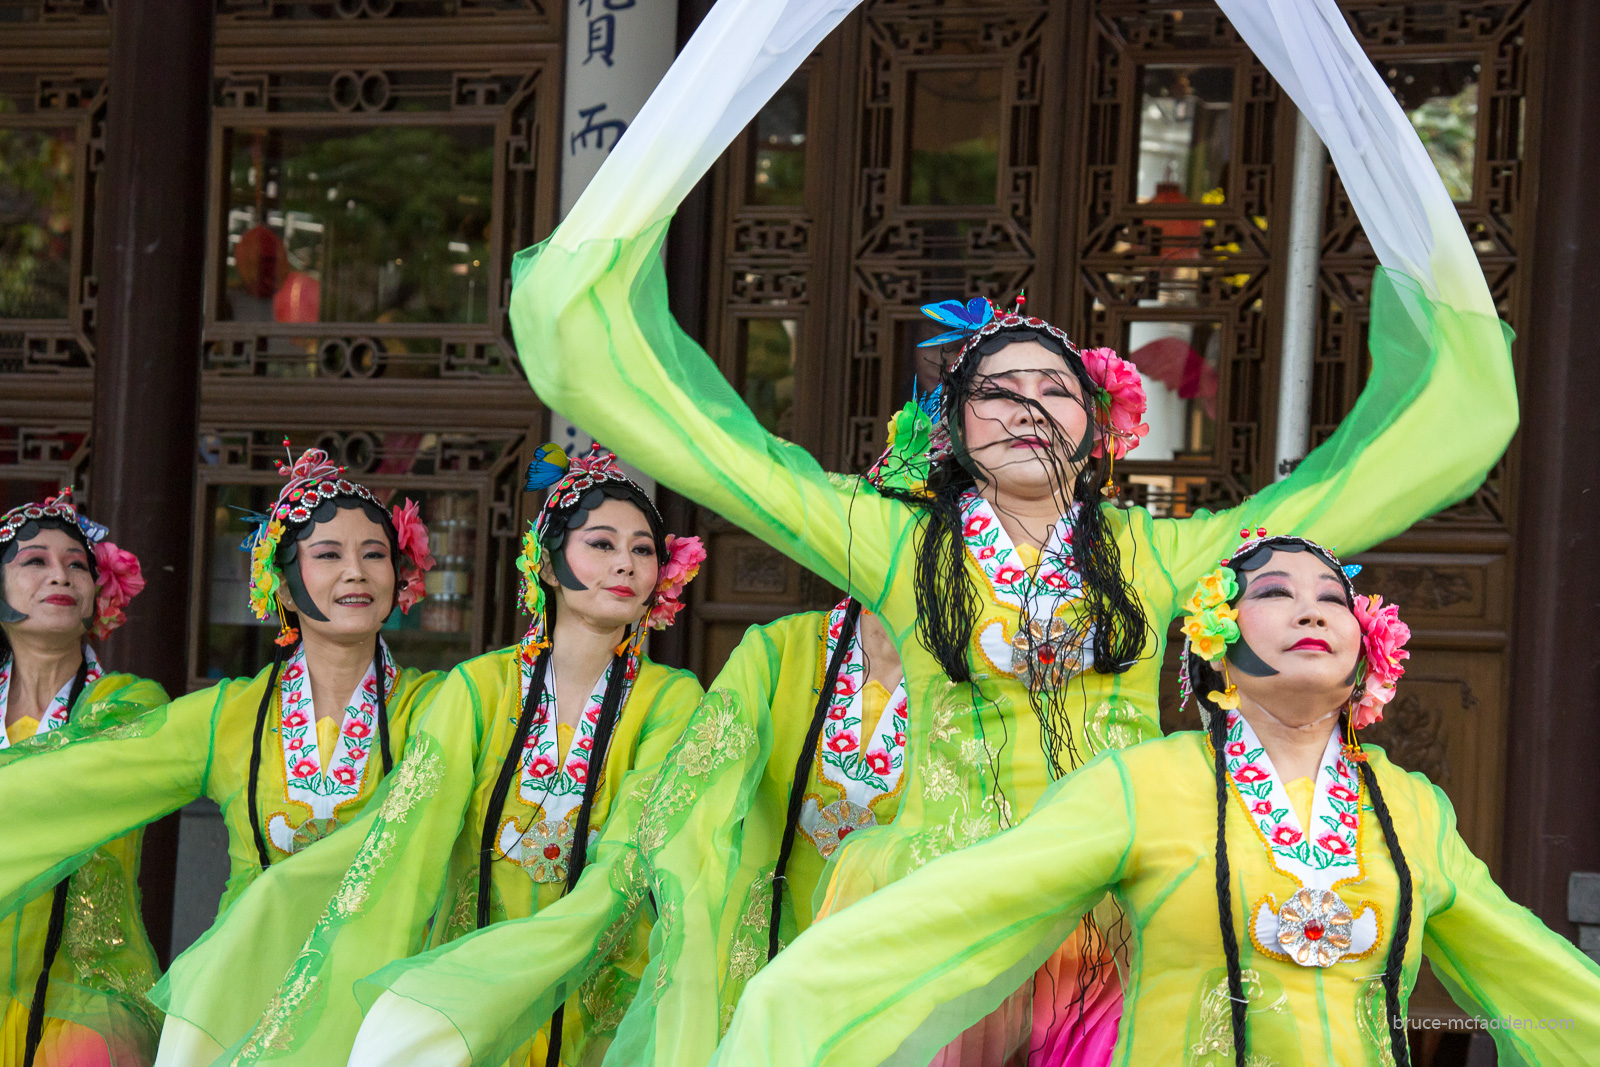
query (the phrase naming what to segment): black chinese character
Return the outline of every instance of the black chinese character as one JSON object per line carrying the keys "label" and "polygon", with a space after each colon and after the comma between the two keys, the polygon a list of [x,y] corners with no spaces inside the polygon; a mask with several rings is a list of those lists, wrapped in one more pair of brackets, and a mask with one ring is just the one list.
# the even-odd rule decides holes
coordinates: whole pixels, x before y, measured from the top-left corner
{"label": "black chinese character", "polygon": [[627,127],[625,121],[612,119],[596,123],[595,118],[608,107],[602,103],[589,108],[579,109],[578,113],[585,121],[585,125],[571,136],[570,152],[575,153],[580,146],[589,148],[589,136],[594,135],[596,143],[594,147],[602,149],[607,148],[604,141],[605,134],[609,131],[613,134],[612,148],[616,144]]}

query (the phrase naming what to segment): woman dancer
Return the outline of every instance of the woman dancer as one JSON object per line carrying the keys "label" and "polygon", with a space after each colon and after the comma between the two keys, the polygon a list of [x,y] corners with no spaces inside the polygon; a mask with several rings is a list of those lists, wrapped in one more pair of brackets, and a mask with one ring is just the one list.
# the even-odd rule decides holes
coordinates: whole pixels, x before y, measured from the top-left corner
{"label": "woman dancer", "polygon": [[[13,895],[0,935],[0,952],[8,977],[9,999],[0,1028],[0,1066],[51,1067],[149,1064],[159,1021],[145,997],[159,970],[139,915],[137,881],[142,833],[136,830],[57,866],[34,882],[37,893]],[[0,702],[6,726],[0,734],[0,767],[30,753],[57,747],[71,735],[62,728],[110,728],[168,699],[158,683],[104,670],[87,640],[103,638],[126,621],[125,607],[145,585],[136,557],[106,539],[107,530],[78,513],[66,488],[56,496],[0,515]],[[18,834],[47,835],[51,830],[36,797],[6,809]]]}
{"label": "woman dancer", "polygon": [[[1005,828],[1030,809],[1051,778],[1072,768],[1095,735],[1131,740],[1156,735],[1156,687],[1165,629],[1193,581],[1216,563],[1240,526],[1271,525],[1358,552],[1471,491],[1504,448],[1517,419],[1508,344],[1466,236],[1422,146],[1328,0],[1258,13],[1255,5],[1224,4],[1281,83],[1317,125],[1385,266],[1374,286],[1370,338],[1374,372],[1349,419],[1289,477],[1227,512],[1172,521],[1100,500],[1101,470],[1139,436],[1131,369],[1103,352],[1081,352],[1043,320],[950,303],[933,312],[958,329],[943,377],[943,430],[948,437],[921,492],[875,494],[855,480],[829,478],[802,450],[771,438],[669,316],[657,247],[676,202],[851,3],[751,0],[718,4],[553,237],[519,264],[511,308],[526,372],[542,399],[666,484],[746,528],[849,592],[883,620],[906,668],[909,729],[904,790],[894,825],[857,831],[833,857],[829,906],[835,910],[938,856]],[[1018,1023],[1001,1043],[1014,1048],[1026,1031]],[[1310,43],[1290,61],[1287,24],[1294,41]]]}
{"label": "woman dancer", "polygon": [[[208,940],[177,961],[169,974],[163,1062],[207,1062],[210,1057],[168,1057],[169,1033],[202,1030],[238,1064],[269,1060],[323,1065],[345,1059],[361,1018],[352,983],[392,961],[466,936],[498,922],[537,915],[573,889],[589,862],[608,863],[604,830],[617,819],[624,828],[637,821],[640,788],[682,732],[703,693],[691,674],[657,665],[640,652],[646,629],[669,626],[704,554],[698,539],[669,536],[650,498],[599,448],[570,464],[523,541],[524,602],[535,622],[520,645],[487,654],[456,667],[435,697],[386,800],[370,809],[354,830],[308,850],[303,864],[271,873]],[[529,1040],[506,1054],[517,1067],[598,1062],[645,965],[649,928],[635,903],[608,936],[603,958],[545,1027],[528,1027]],[[327,905],[296,958],[280,939],[261,945],[255,926],[280,898]],[[251,959],[250,971],[224,990],[217,986],[239,959]],[[554,955],[572,947],[558,941],[537,949]],[[426,1058],[427,1049],[413,1046],[407,1055]]]}
{"label": "woman dancer", "polygon": [[[652,952],[651,973],[671,972],[674,995],[656,1010],[654,998],[643,998],[608,1055],[613,1062],[648,1061],[640,1043],[665,1044],[682,1063],[708,1060],[747,978],[810,923],[825,862],[848,836],[866,826],[893,822],[903,783],[906,699],[903,674],[893,643],[877,618],[848,598],[830,611],[795,614],[749,630],[718,676],[643,808],[653,825],[624,835],[620,844],[635,848],[655,907],[675,917]],[[350,1058],[365,1067],[412,1062],[419,1046],[437,1053],[436,1063],[496,1063],[554,1010],[562,991],[583,981],[602,961],[596,948],[618,917],[641,902],[628,880],[595,866],[565,899],[535,916],[387,967],[363,984],[362,999],[374,998]],[[868,475],[880,489],[925,477],[930,414],[914,401],[891,420],[891,445]],[[699,757],[704,738],[746,738],[715,768]],[[556,939],[580,952],[556,955],[546,948]],[[691,989],[710,996],[678,995]]]}
{"label": "woman dancer", "polygon": [[19,749],[11,762],[0,765],[0,809],[41,811],[38,819],[0,820],[0,908],[11,910],[56,886],[96,845],[123,836],[203,795],[219,803],[229,834],[230,876],[219,914],[266,870],[359,813],[402,752],[411,716],[431,692],[439,676],[398,669],[377,633],[396,604],[405,609],[422,597],[422,570],[432,565],[427,535],[412,503],[386,511],[368,489],[347,479],[314,448],[282,470],[289,480],[253,538],[251,601],[258,617],[280,616],[279,657],[253,679],[228,681],[169,703],[141,697],[141,706],[166,704],[108,731],[88,716]]}
{"label": "woman dancer", "polygon": [[[1307,540],[1254,531],[1231,559],[1201,580],[1188,602],[1183,670],[1208,726],[1102,756],[1055,787],[1016,829],[932,865],[805,934],[749,985],[717,1062],[832,1065],[919,1062],[992,1004],[1106,891],[1118,899],[1136,927],[1116,1063],[1407,1065],[1406,1002],[1424,954],[1461,1007],[1480,1018],[1567,1020],[1549,1029],[1492,1029],[1503,1063],[1588,1063],[1600,1041],[1600,968],[1503,894],[1457,834],[1451,804],[1424,776],[1402,772],[1378,748],[1356,744],[1353,731],[1380,719],[1402,673],[1408,632],[1394,606],[1354,594],[1348,571],[1334,556]],[[973,864],[987,873],[980,887],[969,876]]]}

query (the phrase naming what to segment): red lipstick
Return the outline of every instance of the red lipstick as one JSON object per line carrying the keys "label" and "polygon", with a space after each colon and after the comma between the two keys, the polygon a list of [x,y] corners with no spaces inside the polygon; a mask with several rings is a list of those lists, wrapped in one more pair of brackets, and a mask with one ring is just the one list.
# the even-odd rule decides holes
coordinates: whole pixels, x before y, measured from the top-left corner
{"label": "red lipstick", "polygon": [[1313,649],[1331,653],[1331,646],[1325,641],[1319,639],[1309,638],[1303,638],[1290,647],[1290,651],[1305,649]]}

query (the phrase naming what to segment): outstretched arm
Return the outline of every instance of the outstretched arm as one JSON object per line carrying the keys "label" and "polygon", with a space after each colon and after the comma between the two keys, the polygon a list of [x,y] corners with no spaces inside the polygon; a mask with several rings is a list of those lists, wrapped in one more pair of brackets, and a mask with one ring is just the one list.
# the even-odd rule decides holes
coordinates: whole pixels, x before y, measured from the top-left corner
{"label": "outstretched arm", "polygon": [[1157,547],[1182,594],[1236,542],[1240,528],[1265,526],[1270,533],[1305,535],[1344,555],[1362,551],[1472,493],[1506,448],[1519,418],[1507,328],[1497,319],[1489,290],[1453,203],[1412,126],[1355,40],[1333,0],[1220,0],[1228,17],[1321,135],[1382,265],[1373,285],[1369,339],[1373,371],[1357,403],[1333,436],[1306,458],[1292,475],[1227,512],[1158,522]]}
{"label": "outstretched arm", "polygon": [[1056,784],[1019,826],[943,858],[812,926],[749,983],[715,1062],[721,1064],[876,1066],[898,1053],[897,1061],[923,1062],[1022,985],[1047,956],[1061,946],[1083,914],[1120,878],[1130,861],[1134,829],[1132,786],[1118,753],[1108,753]]}

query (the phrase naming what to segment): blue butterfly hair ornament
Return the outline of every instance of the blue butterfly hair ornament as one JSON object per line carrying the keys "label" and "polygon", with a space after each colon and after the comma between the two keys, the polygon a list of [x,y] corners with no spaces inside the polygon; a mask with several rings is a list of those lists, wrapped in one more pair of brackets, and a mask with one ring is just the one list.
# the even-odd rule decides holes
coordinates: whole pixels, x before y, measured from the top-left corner
{"label": "blue butterfly hair ornament", "polygon": [[566,475],[569,467],[569,460],[564,450],[556,443],[547,443],[538,448],[528,470],[525,491],[534,491],[547,488],[554,485]]}
{"label": "blue butterfly hair ornament", "polygon": [[239,547],[241,551],[250,552],[263,535],[270,516],[252,510],[234,505],[227,505],[230,509],[240,513],[242,521],[252,528]]}
{"label": "blue butterfly hair ornament", "polygon": [[922,313],[935,321],[952,329],[919,343],[917,347],[934,347],[965,340],[992,321],[995,313],[993,305],[984,298],[976,297],[964,302],[957,300],[946,300],[921,306]]}
{"label": "blue butterfly hair ornament", "polygon": [[1361,565],[1357,564],[1342,564],[1342,570],[1347,578],[1354,579],[1363,569]]}

